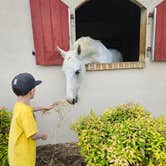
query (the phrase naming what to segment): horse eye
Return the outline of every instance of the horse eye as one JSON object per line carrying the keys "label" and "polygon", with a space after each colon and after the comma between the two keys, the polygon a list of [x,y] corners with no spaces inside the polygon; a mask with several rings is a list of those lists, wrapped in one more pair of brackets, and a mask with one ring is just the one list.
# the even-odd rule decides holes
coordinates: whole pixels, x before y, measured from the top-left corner
{"label": "horse eye", "polygon": [[75,74],[78,75],[80,74],[80,70],[76,70]]}

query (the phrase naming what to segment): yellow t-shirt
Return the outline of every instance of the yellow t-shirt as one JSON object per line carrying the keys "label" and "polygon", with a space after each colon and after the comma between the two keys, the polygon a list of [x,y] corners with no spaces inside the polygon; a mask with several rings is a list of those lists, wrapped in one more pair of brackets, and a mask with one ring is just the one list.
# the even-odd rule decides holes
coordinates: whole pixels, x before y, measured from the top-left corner
{"label": "yellow t-shirt", "polygon": [[18,101],[15,105],[13,112],[13,115],[10,128],[9,139],[8,149],[9,165],[12,166],[35,166],[36,154],[36,141],[32,140],[31,137],[34,134],[38,132],[37,127],[37,125],[33,115],[32,107],[23,103],[19,102]]}

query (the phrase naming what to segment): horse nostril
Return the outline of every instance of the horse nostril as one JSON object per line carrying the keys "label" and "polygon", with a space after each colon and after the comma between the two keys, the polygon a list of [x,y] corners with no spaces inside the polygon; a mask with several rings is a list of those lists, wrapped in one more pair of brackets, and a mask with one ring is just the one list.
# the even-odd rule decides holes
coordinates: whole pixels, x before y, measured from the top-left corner
{"label": "horse nostril", "polygon": [[78,102],[78,97],[74,98],[73,97],[72,104],[74,104]]}
{"label": "horse nostril", "polygon": [[73,99],[72,102],[72,104],[75,104],[76,103],[76,99]]}
{"label": "horse nostril", "polygon": [[73,104],[73,105],[78,102],[78,98],[77,97],[72,99],[67,99],[67,101],[69,104]]}

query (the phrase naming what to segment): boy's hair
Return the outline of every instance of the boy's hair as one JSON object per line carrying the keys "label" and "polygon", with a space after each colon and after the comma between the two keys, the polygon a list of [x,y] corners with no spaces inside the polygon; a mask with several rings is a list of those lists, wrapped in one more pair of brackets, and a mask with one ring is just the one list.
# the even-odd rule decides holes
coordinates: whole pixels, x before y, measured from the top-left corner
{"label": "boy's hair", "polygon": [[33,76],[34,75],[32,75],[28,73],[21,73],[17,75],[13,78],[11,85],[12,83],[12,89],[14,93],[18,96],[25,96],[27,94],[29,94],[27,93],[42,82],[43,81],[37,80],[35,80]]}

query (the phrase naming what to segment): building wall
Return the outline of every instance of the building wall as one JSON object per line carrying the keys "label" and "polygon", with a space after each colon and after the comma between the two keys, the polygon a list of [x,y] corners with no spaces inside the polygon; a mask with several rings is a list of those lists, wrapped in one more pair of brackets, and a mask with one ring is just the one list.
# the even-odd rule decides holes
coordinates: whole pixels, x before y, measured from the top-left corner
{"label": "building wall", "polygon": [[[142,104],[144,106],[156,116],[165,112],[166,102],[165,104],[166,92],[166,78],[165,74],[166,68],[166,63],[154,62],[151,61],[151,54],[147,52],[146,55],[146,65],[144,69],[138,69],[120,70],[88,72],[86,74],[80,90],[80,100],[78,104],[72,108],[63,112],[63,116],[59,116],[58,113],[53,110],[46,114],[38,113],[36,115],[39,129],[49,134],[49,137],[47,141],[39,141],[38,144],[42,144],[75,141],[76,137],[75,133],[70,130],[70,125],[74,120],[82,115],[88,114],[91,107],[96,113],[101,113],[105,108],[128,102],[134,102]],[[10,82],[15,75],[21,72],[30,72],[38,79],[44,80],[43,82],[36,90],[36,94],[35,98],[32,102],[32,104],[37,106],[50,104],[56,101],[65,99],[65,79],[60,66],[55,66],[45,67],[36,65],[35,62],[34,56],[32,56],[33,46],[33,40],[29,4],[29,0],[10,0],[6,1],[0,1],[0,58],[0,74],[1,78],[0,83],[0,105],[6,107],[11,111],[16,99],[16,98],[12,92]],[[153,0],[145,1],[141,1],[148,9],[148,11],[152,10],[155,5],[161,1]],[[147,46],[151,45],[151,27],[152,19],[148,19],[147,36]],[[71,6],[78,6],[79,0],[72,1],[64,0]]]}

